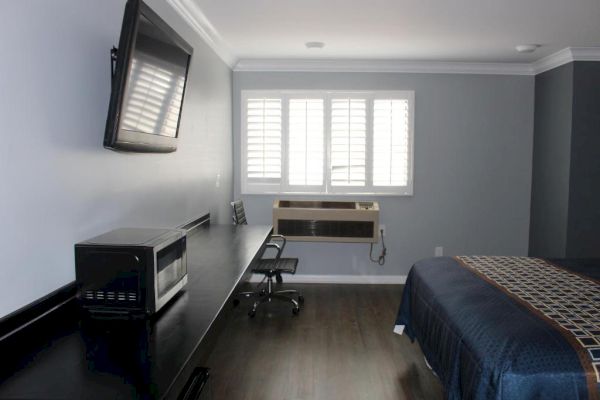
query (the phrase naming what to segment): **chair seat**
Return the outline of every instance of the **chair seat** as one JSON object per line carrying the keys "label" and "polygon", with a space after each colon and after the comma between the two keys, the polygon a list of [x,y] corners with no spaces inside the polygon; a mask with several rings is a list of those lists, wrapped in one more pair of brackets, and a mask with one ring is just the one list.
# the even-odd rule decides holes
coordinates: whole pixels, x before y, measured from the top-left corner
{"label": "chair seat", "polygon": [[275,259],[267,258],[265,259],[260,259],[255,267],[252,271],[255,273],[268,275],[272,271],[274,273],[295,274],[297,267],[298,262],[298,258],[280,258],[279,260]]}

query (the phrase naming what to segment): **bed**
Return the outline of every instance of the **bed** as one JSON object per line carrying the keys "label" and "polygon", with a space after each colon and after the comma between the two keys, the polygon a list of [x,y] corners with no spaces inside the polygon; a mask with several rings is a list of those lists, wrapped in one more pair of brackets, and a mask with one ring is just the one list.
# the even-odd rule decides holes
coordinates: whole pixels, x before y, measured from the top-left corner
{"label": "bed", "polygon": [[423,260],[414,265],[408,275],[394,331],[419,342],[428,363],[441,380],[447,399],[496,399],[500,400],[539,399],[600,399],[600,262],[596,260],[549,260],[525,257],[472,257],[441,257]]}

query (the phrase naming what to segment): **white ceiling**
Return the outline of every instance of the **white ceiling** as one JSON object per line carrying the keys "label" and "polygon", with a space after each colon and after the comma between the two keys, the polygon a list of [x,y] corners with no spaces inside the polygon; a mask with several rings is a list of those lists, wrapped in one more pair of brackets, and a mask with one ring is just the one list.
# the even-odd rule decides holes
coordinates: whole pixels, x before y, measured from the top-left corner
{"label": "white ceiling", "polygon": [[[500,62],[529,63],[568,47],[600,47],[600,0],[319,0],[169,0],[194,10],[194,17],[221,47],[225,46],[235,59],[275,58],[281,59],[296,58],[417,60],[423,61]],[[519,54],[514,50],[516,44],[537,43],[543,46],[533,54]],[[326,44],[324,49],[306,49],[304,43],[308,41],[322,41]]]}

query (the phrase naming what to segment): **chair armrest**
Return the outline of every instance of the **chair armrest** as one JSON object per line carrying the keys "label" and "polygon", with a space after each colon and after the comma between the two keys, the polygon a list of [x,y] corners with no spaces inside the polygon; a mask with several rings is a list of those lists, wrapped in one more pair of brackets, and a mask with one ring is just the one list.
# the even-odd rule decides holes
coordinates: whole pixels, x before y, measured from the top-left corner
{"label": "chair armrest", "polygon": [[283,248],[279,245],[275,243],[270,242],[265,245],[268,248],[275,248],[277,251],[276,259],[278,259],[282,256],[281,255]]}
{"label": "chair armrest", "polygon": [[274,239],[282,242],[281,246],[281,250],[282,252],[285,247],[287,242],[286,238],[282,235],[278,234],[272,234],[270,237],[270,239]]}

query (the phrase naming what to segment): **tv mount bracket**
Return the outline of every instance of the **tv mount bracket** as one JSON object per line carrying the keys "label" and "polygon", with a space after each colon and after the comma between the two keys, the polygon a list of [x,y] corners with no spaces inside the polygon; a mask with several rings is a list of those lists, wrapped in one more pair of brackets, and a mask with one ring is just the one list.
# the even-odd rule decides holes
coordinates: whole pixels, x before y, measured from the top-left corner
{"label": "tv mount bracket", "polygon": [[114,78],[116,65],[118,52],[118,48],[117,48],[113,46],[111,50],[110,49],[111,67],[111,78]]}

